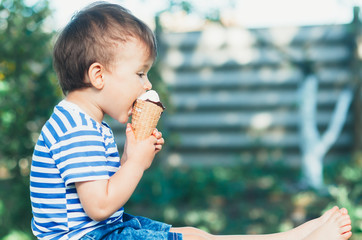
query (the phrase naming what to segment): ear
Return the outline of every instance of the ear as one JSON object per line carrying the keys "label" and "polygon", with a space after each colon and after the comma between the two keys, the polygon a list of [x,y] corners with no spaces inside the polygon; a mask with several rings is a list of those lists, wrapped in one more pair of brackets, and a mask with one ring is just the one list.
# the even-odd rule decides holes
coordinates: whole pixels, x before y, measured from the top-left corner
{"label": "ear", "polygon": [[103,74],[104,68],[100,63],[95,62],[90,66],[88,70],[88,74],[89,80],[93,87],[94,87],[99,90],[100,90],[103,88],[104,84]]}

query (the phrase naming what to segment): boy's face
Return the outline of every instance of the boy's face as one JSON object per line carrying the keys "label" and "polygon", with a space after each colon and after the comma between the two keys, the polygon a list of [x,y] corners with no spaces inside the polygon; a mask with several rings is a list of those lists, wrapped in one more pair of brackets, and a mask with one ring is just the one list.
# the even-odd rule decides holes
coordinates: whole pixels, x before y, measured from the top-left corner
{"label": "boy's face", "polygon": [[122,44],[116,48],[115,60],[108,69],[104,72],[103,77],[105,81],[104,89],[102,89],[103,93],[102,110],[107,114],[116,120],[122,123],[126,123],[131,113],[133,104],[138,97],[143,94],[146,90],[150,90],[152,86],[148,79],[147,74],[153,63],[153,59],[149,58],[147,50],[143,42],[133,38]]}

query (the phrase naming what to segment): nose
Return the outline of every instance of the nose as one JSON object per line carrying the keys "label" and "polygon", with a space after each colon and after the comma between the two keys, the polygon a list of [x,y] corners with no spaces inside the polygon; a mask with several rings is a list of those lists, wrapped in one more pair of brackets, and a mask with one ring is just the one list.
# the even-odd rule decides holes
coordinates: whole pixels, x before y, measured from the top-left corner
{"label": "nose", "polygon": [[147,91],[152,89],[152,85],[148,78],[147,78],[145,82],[143,88],[144,86],[145,91],[146,89]]}

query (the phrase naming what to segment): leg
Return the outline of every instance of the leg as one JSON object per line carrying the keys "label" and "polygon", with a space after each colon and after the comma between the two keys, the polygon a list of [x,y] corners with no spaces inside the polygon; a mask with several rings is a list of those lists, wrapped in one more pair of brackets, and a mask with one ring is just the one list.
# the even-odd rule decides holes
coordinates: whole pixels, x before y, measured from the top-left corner
{"label": "leg", "polygon": [[[196,228],[189,227],[175,228],[171,228],[170,232],[182,233],[185,240],[221,240],[225,239],[232,240],[283,240],[287,239],[300,240],[336,240],[338,239],[345,240],[349,238],[351,234],[350,229],[350,224],[351,224],[349,216],[346,210],[344,209],[339,210],[337,206],[325,212],[321,217],[307,222],[298,227],[293,229],[286,232],[272,234],[260,235],[238,235],[218,236],[212,235],[201,230]],[[323,236],[329,231],[340,232],[340,236],[343,236],[343,238],[329,238],[330,235]],[[336,216],[344,216],[340,218]]]}
{"label": "leg", "polygon": [[302,238],[295,238],[291,237],[294,236],[289,232],[272,234],[260,235],[212,235],[199,229],[191,227],[181,227],[179,228],[171,228],[170,231],[173,232],[181,233],[183,235],[183,239],[186,240],[241,240],[282,240],[289,239],[298,240],[302,240]]}
{"label": "leg", "polygon": [[192,227],[176,227],[178,228],[173,227],[170,229],[170,233],[171,232],[181,233],[183,235],[183,239],[186,240],[210,240],[214,239],[214,236],[206,232],[196,228]]}

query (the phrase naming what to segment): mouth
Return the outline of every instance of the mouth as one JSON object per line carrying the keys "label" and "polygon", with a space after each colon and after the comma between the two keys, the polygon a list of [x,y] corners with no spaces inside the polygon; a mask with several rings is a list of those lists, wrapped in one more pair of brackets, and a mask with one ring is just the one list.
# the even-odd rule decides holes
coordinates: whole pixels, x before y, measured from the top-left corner
{"label": "mouth", "polygon": [[130,111],[129,109],[128,113],[129,118],[132,114],[133,108],[136,102],[136,100],[135,100],[130,108]]}

